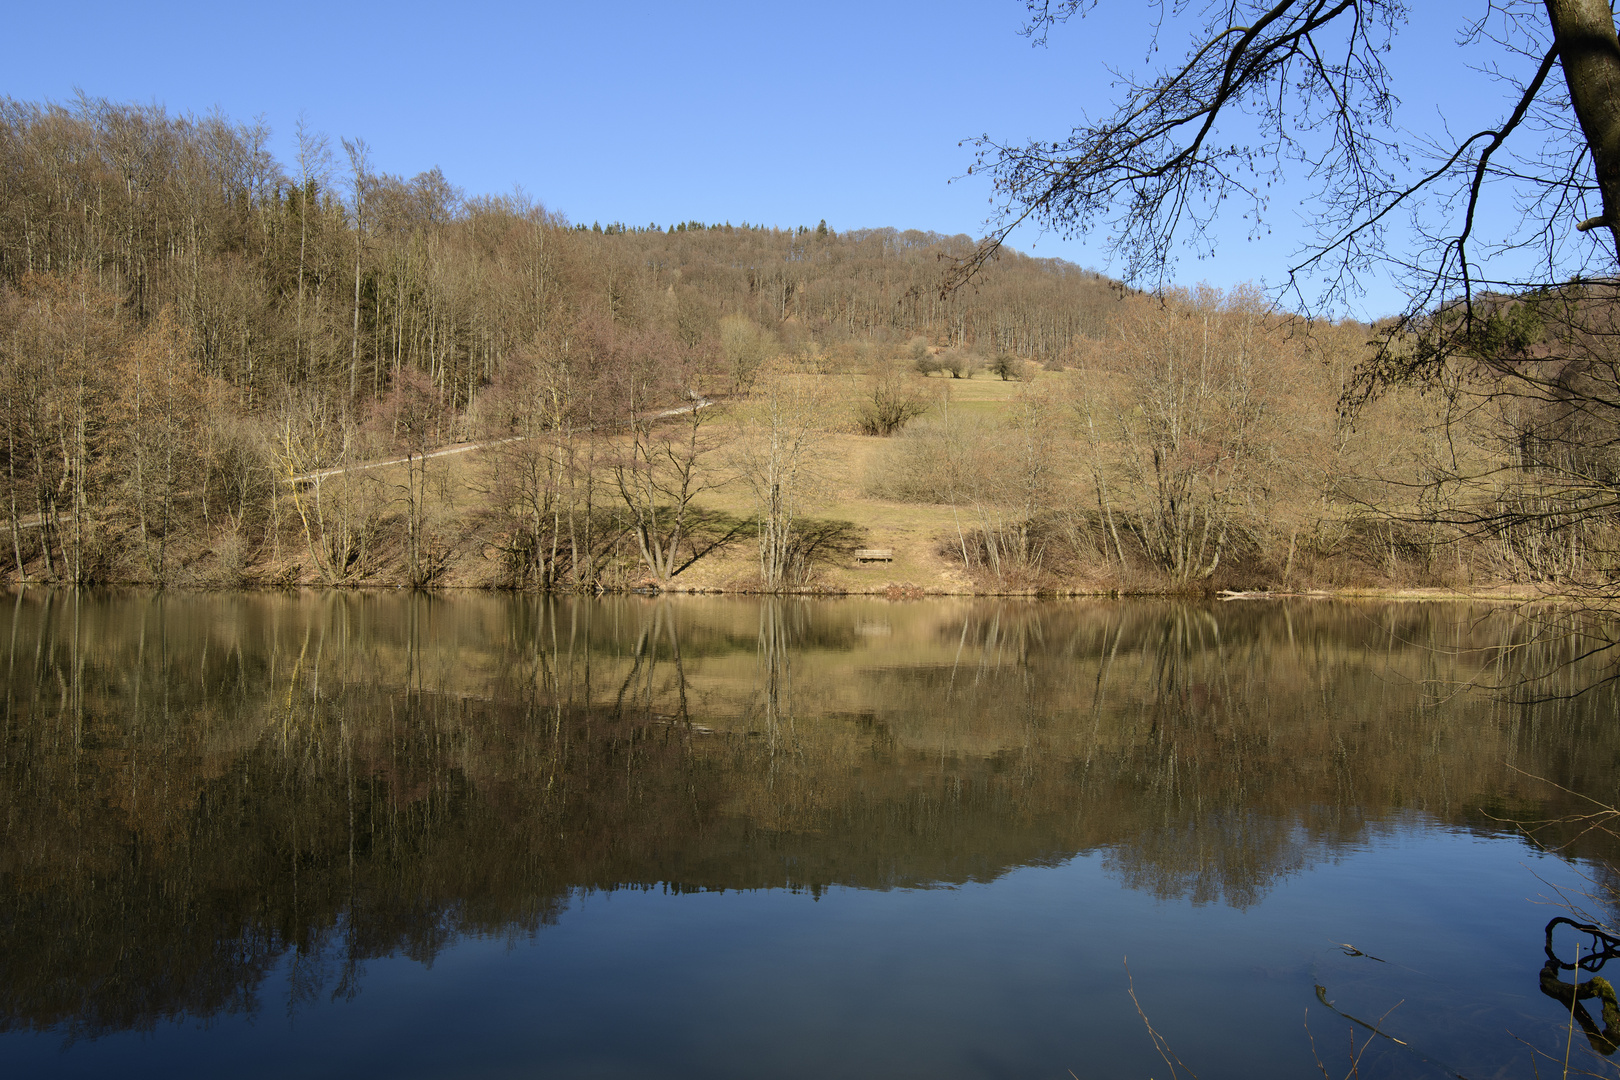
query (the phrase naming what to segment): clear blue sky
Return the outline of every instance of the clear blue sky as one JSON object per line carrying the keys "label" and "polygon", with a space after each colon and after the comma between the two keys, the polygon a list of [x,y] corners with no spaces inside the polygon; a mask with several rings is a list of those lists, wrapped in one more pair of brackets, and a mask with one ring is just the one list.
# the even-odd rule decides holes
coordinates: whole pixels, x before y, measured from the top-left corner
{"label": "clear blue sky", "polygon": [[[847,228],[889,226],[979,235],[989,208],[987,182],[963,176],[973,152],[958,142],[984,132],[1008,139],[1063,136],[1087,106],[1101,113],[1110,93],[1106,64],[1140,67],[1146,51],[1145,4],[1117,3],[1057,31],[1043,50],[1017,34],[1025,10],[1018,0],[825,2],[811,5],[623,3],[608,5],[534,3],[251,5],[124,2],[17,4],[6,15],[11,44],[0,93],[29,101],[68,101],[74,93],[167,106],[171,113],[221,111],[236,120],[263,116],[274,129],[277,157],[291,162],[295,122],[302,111],[316,130],[368,140],[378,169],[409,176],[436,165],[469,194],[504,192],[516,186],[575,222],[669,223],[689,219]],[[1406,109],[1421,125],[1442,114],[1461,123],[1482,103],[1480,83],[1461,79],[1451,41],[1466,4],[1418,14],[1406,38],[1430,42],[1394,60]],[[1275,281],[1299,237],[1297,209],[1286,197],[1276,204],[1271,238],[1251,243],[1240,220],[1231,222],[1214,260],[1183,260],[1177,277],[1224,286],[1247,280]],[[1025,231],[1012,238],[1020,249],[1110,271],[1100,248]],[[1394,291],[1374,281],[1363,313],[1378,314],[1400,306]]]}

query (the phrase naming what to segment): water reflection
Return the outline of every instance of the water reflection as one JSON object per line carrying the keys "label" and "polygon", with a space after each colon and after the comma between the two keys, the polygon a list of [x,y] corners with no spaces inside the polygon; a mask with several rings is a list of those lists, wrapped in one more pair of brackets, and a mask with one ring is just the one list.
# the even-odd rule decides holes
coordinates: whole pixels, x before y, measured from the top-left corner
{"label": "water reflection", "polygon": [[[356,594],[131,597],[30,591],[13,601],[6,663],[0,897],[0,1026],[87,1035],[257,1008],[266,972],[290,957],[292,1007],[358,992],[368,959],[397,955],[428,961],[463,935],[524,936],[556,920],[582,890],[890,889],[969,883],[1099,850],[1119,880],[1156,897],[1252,906],[1278,881],[1416,816],[1484,833],[1572,812],[1582,795],[1615,802],[1615,688],[1529,700],[1457,689],[1532,662],[1533,629],[1510,613],[1464,605],[1231,605],[624,599],[598,601]],[[1606,859],[1605,837],[1569,833],[1570,853]],[[1558,677],[1585,686],[1595,675],[1569,663]]]}

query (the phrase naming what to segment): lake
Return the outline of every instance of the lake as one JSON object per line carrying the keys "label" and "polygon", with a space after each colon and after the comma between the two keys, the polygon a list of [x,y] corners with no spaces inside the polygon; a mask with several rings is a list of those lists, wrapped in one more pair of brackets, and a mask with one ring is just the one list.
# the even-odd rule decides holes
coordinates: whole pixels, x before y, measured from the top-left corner
{"label": "lake", "polygon": [[[1558,1076],[1568,1044],[1580,1069],[1610,1070],[1601,1001],[1587,999],[1570,1040],[1569,970],[1545,969],[1551,919],[1610,920],[1620,842],[1589,814],[1620,801],[1620,710],[1607,654],[1592,657],[1560,621],[1480,604],[676,598],[585,599],[386,593],[148,595],[32,590],[8,597],[0,859],[0,1061],[7,1076],[790,1077],[1170,1077],[1158,1045],[1199,1077],[1362,1076]],[[1553,953],[1590,955],[1594,939],[1559,924]]]}

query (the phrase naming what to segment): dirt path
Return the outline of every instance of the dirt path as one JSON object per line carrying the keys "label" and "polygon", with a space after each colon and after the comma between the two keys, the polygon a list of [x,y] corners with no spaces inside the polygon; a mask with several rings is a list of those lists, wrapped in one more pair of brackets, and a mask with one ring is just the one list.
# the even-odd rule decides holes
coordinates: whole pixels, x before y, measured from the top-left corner
{"label": "dirt path", "polygon": [[[284,482],[295,483],[317,482],[325,478],[350,472],[358,472],[402,464],[414,459],[409,455],[389,459],[312,471],[290,477]],[[421,455],[421,459],[431,459],[476,451],[523,441],[529,437],[514,436],[505,438],[466,443],[440,449]],[[703,398],[690,404],[661,411],[653,415],[652,419],[664,419],[687,414],[716,405],[714,400]]]}

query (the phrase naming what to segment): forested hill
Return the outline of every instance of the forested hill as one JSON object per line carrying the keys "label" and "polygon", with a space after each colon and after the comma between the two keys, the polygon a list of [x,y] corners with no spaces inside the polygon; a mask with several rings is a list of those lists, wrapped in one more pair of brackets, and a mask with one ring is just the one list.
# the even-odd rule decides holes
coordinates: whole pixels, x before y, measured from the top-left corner
{"label": "forested hill", "polygon": [[468,406],[514,354],[542,342],[571,341],[574,361],[587,367],[629,352],[679,359],[683,367],[728,372],[724,331],[765,351],[804,352],[869,340],[900,342],[921,335],[932,342],[1059,363],[1085,338],[1099,334],[1118,286],[1071,264],[1007,253],[968,288],[942,297],[940,282],[952,259],[970,250],[970,238],[912,231],[687,223],[643,228],[575,224],[522,196],[466,196],[436,169],[408,179],[375,171],[366,146],[300,130],[294,161],[274,160],[266,127],[218,116],[170,116],[162,109],[85,98],[65,107],[0,99],[0,274],[12,336],[50,336],[69,308],[79,311],[80,330],[109,349],[163,317],[201,376],[224,380],[242,408],[257,409],[291,387],[316,387],[350,404],[384,395],[401,371],[419,372],[457,408]]}
{"label": "forested hill", "polygon": [[[519,194],[466,196],[436,169],[408,179],[377,171],[365,145],[298,130],[293,161],[276,161],[264,126],[89,99],[61,107],[0,100],[0,572],[18,581],[193,583],[461,584],[586,591],[645,585],[703,588],[875,588],[917,581],[948,591],[1193,589],[1310,583],[1526,581],[1613,591],[1613,422],[1607,325],[1548,333],[1556,302],[1494,311],[1468,356],[1507,358],[1462,368],[1443,397],[1390,392],[1348,421],[1335,404],[1368,357],[1368,328],[1281,319],[1256,290],[1199,288],[1145,299],[1074,265],[1006,252],[967,286],[945,294],[940,285],[972,240],[919,232],[689,222],[642,227],[574,223]],[[1557,338],[1586,351],[1551,383],[1522,365]],[[731,395],[726,409],[679,407],[705,395]],[[454,459],[438,452],[457,441],[482,449]],[[893,555],[869,568],[856,550]],[[1464,388],[1476,405],[1452,414]]]}
{"label": "forested hill", "polygon": [[740,313],[767,325],[796,324],[828,339],[927,337],[939,344],[971,344],[986,353],[1007,353],[1051,363],[1073,355],[1077,339],[1098,337],[1121,289],[1118,283],[1060,259],[1037,259],[1010,250],[970,288],[942,295],[943,273],[975,250],[968,236],[885,228],[833,232],[824,225],[786,229],[693,222],[664,227],[591,226],[590,232],[616,239],[625,256],[680,293],[709,306],[706,316]]}

